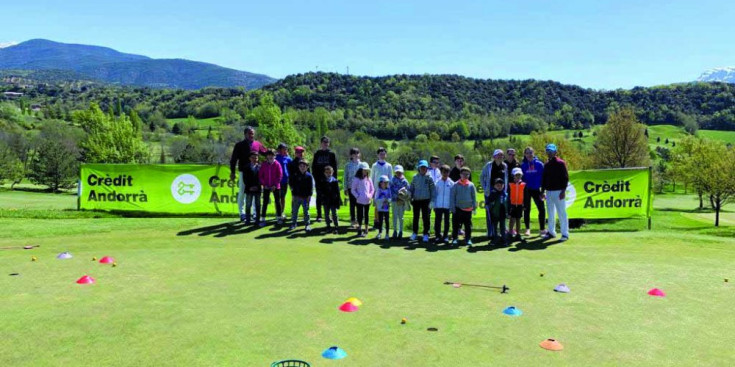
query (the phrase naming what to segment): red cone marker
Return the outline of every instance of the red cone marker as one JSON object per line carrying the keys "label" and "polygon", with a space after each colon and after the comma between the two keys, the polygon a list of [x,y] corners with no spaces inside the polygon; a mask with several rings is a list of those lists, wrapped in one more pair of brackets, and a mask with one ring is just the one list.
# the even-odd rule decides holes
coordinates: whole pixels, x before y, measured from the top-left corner
{"label": "red cone marker", "polygon": [[114,258],[108,256],[104,256],[106,257],[101,258],[99,262],[99,263],[106,264],[111,264],[115,262]]}
{"label": "red cone marker", "polygon": [[648,293],[648,295],[659,297],[665,297],[665,293],[661,290],[657,288],[652,288]]}
{"label": "red cone marker", "polygon": [[90,277],[92,276],[84,275],[75,282],[78,284],[94,284],[95,282],[94,278]]}
{"label": "red cone marker", "polygon": [[345,312],[354,312],[359,310],[359,308],[353,304],[349,302],[344,302],[339,308],[340,311]]}

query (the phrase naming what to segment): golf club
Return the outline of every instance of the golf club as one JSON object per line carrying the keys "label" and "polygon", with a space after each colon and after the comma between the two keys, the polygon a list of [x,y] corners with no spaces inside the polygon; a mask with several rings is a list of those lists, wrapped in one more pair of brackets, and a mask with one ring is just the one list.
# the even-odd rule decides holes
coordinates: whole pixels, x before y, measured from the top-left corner
{"label": "golf club", "polygon": [[5,250],[19,249],[23,249],[27,250],[35,248],[40,247],[40,245],[28,245],[26,246],[14,246],[0,247],[0,249]]}
{"label": "golf club", "polygon": [[456,282],[446,281],[442,284],[449,285],[453,285],[458,284],[461,286],[468,286],[479,287],[495,289],[500,289],[502,294],[503,293],[507,293],[511,289],[505,285],[499,286],[484,285],[476,284],[471,284]]}

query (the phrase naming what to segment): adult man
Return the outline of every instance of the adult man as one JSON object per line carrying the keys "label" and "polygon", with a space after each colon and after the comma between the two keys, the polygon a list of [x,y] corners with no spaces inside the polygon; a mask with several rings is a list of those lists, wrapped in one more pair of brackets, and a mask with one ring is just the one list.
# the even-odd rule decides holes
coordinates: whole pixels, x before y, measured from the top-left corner
{"label": "adult man", "polygon": [[245,186],[243,178],[243,172],[248,168],[249,162],[249,155],[251,151],[255,151],[264,156],[267,151],[266,147],[260,142],[255,139],[255,129],[249,126],[244,129],[244,140],[235,144],[230,161],[230,180],[235,180],[237,171],[239,171],[238,192],[237,201],[241,221],[245,221],[246,215],[244,208],[245,194]]}
{"label": "adult man", "polygon": [[486,204],[490,202],[489,197],[492,192],[495,183],[497,179],[501,179],[505,185],[508,181],[508,172],[506,163],[503,161],[504,155],[502,149],[495,149],[493,156],[493,160],[487,163],[486,164],[481,172],[480,181],[485,197],[485,201],[487,233],[489,238],[494,238],[496,235],[501,237],[505,235],[504,233],[495,234],[493,228],[491,218],[490,207]]}
{"label": "adult man", "polygon": [[542,179],[542,188],[546,191],[548,222],[548,232],[544,238],[549,239],[555,238],[555,215],[558,213],[562,235],[561,241],[565,241],[569,239],[568,222],[565,199],[565,193],[569,180],[568,170],[565,162],[557,157],[557,148],[555,144],[551,143],[546,145],[546,152],[550,160],[545,164]]}
{"label": "adult man", "polygon": [[440,160],[438,156],[431,156],[429,162],[430,163],[430,167],[428,170],[428,174],[434,181],[435,182],[442,178],[441,173],[439,166],[440,166]]}
{"label": "adult man", "polygon": [[326,177],[324,174],[324,170],[326,166],[331,166],[334,170],[334,176],[338,178],[338,168],[336,154],[329,149],[330,141],[329,137],[323,136],[320,141],[320,149],[314,153],[312,165],[312,170],[317,189],[317,196],[316,200],[317,210],[317,215],[316,222],[321,222],[322,216],[323,197],[319,193],[325,191],[320,188],[326,182]]}
{"label": "adult man", "polygon": [[524,157],[521,166],[523,174],[523,180],[526,184],[524,196],[524,219],[526,231],[525,235],[530,237],[530,222],[531,200],[532,198],[538,211],[539,233],[540,236],[545,235],[546,211],[541,184],[544,170],[544,164],[534,155],[534,151],[532,147],[527,147],[524,151]]}

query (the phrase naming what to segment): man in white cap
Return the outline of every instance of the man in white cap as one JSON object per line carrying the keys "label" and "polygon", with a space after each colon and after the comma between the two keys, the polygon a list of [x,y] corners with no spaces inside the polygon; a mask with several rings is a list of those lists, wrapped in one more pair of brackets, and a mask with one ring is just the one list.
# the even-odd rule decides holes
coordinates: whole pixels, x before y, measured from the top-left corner
{"label": "man in white cap", "polygon": [[[502,179],[504,183],[508,183],[508,171],[506,163],[503,161],[504,157],[503,149],[496,149],[493,154],[493,160],[486,163],[481,173],[480,179],[480,183],[485,196],[485,203],[489,202],[488,197],[493,190],[493,186],[497,179]],[[505,235],[504,233],[495,234],[490,220],[491,216],[489,211],[489,207],[485,204],[486,214],[487,235],[490,239],[497,235],[501,237]]]}

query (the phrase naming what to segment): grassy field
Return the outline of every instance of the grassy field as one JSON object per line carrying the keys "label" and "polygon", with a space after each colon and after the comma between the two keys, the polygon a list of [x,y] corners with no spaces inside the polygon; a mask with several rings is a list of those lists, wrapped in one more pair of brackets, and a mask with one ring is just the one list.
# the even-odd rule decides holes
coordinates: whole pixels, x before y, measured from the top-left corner
{"label": "grassy field", "polygon": [[[567,243],[541,242],[536,238],[508,247],[489,247],[481,237],[477,250],[420,247],[411,251],[404,242],[377,242],[346,235],[326,235],[298,232],[247,228],[221,218],[122,218],[98,212],[99,219],[75,211],[75,196],[2,191],[0,197],[0,247],[41,244],[37,250],[0,250],[0,323],[5,337],[0,340],[0,366],[72,365],[77,366],[267,366],[278,359],[295,358],[309,361],[312,366],[342,365],[357,366],[590,366],[653,365],[658,366],[731,365],[735,322],[730,312],[734,301],[735,212],[723,213],[723,228],[713,228],[713,213],[696,211],[696,198],[683,195],[657,196],[653,231],[641,230],[642,220],[599,221],[574,231]],[[446,280],[510,286],[509,294],[472,287],[454,288],[441,284]],[[341,362],[325,360],[319,354],[333,344],[345,349],[349,356]],[[338,305],[352,295],[365,303],[358,313],[339,313]],[[537,345],[546,338],[557,338],[566,349],[550,353]],[[79,286],[73,282],[86,273],[96,278],[97,285]],[[522,309],[523,315],[515,319],[500,312],[510,304]],[[116,257],[117,268],[90,261],[105,255]],[[649,297],[646,292],[655,286],[667,292],[667,298]],[[553,293],[552,288],[563,281],[572,289],[570,294]],[[56,261],[55,254],[69,250],[75,258]]]}

